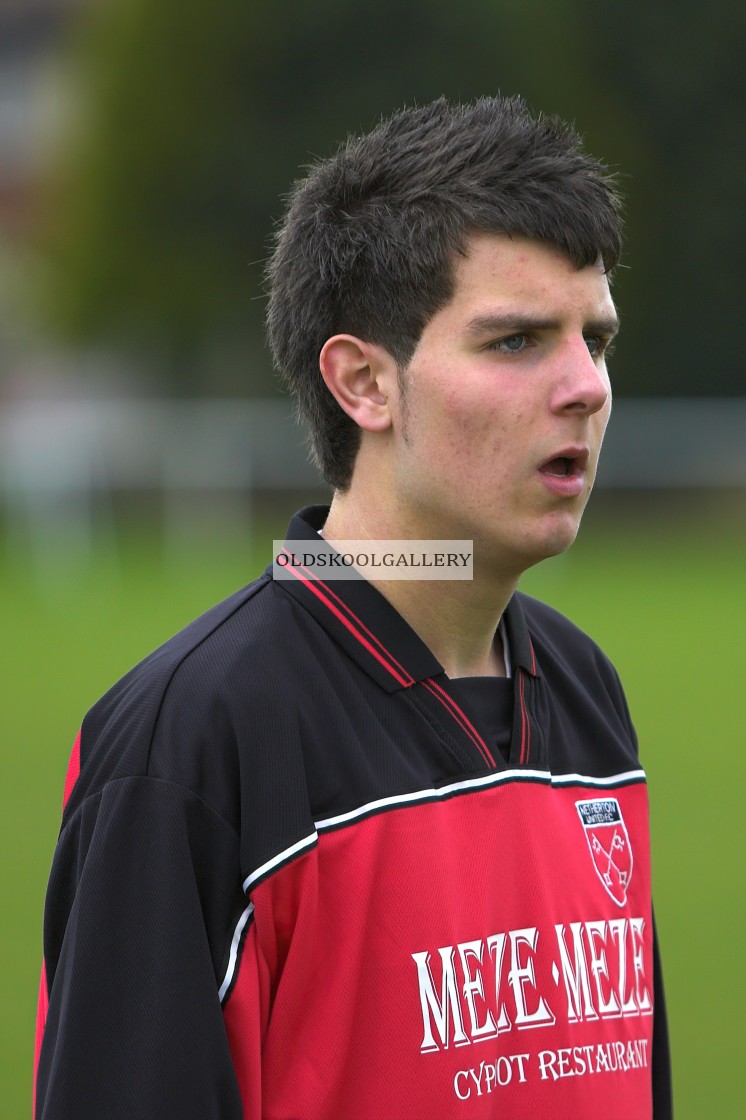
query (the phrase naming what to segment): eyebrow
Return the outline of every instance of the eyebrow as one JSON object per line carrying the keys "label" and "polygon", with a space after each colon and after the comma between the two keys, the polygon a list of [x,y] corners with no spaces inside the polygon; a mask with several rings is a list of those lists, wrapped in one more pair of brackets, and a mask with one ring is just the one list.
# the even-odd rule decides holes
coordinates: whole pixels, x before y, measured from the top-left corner
{"label": "eyebrow", "polygon": [[[561,325],[560,320],[514,312],[509,312],[504,314],[490,314],[477,316],[470,320],[466,327],[467,335],[478,336],[510,329],[516,333],[559,329]],[[613,336],[620,330],[620,321],[618,315],[588,321],[583,327],[584,332]]]}

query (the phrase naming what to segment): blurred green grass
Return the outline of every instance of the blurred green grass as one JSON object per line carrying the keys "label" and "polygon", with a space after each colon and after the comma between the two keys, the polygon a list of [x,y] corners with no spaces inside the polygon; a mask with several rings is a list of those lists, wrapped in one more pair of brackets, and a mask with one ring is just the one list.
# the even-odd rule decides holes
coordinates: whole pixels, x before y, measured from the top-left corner
{"label": "blurred green grass", "polygon": [[[743,1063],[740,1057],[744,927],[743,796],[746,768],[743,704],[746,601],[743,592],[745,534],[733,528],[733,520],[710,519],[693,533],[687,523],[664,526],[621,519],[614,524],[592,521],[571,552],[528,573],[522,588],[555,604],[591,634],[615,661],[625,684],[650,781],[657,917],[663,950],[672,1038],[678,1120],[698,1120],[705,1115],[735,1120],[743,1115]],[[190,548],[178,562],[163,560],[156,537],[129,534],[117,557],[103,552],[86,573],[67,573],[41,587],[24,565],[5,563],[0,590],[4,803],[0,856],[5,917],[0,935],[5,970],[0,1028],[2,1115],[12,1120],[30,1115],[33,1026],[40,959],[43,896],[57,830],[68,753],[83,714],[114,679],[191,618],[254,577],[269,559],[270,541],[284,530],[284,521],[256,531],[256,541],[268,542],[254,550],[212,536]]]}

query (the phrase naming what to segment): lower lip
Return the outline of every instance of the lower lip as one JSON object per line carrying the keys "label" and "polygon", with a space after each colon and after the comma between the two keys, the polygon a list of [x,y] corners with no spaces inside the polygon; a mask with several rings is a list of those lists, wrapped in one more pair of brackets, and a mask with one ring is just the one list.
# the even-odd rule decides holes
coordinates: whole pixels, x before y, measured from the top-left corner
{"label": "lower lip", "polygon": [[579,497],[585,490],[585,473],[581,471],[567,475],[556,475],[540,471],[539,475],[544,485],[556,495],[567,498]]}

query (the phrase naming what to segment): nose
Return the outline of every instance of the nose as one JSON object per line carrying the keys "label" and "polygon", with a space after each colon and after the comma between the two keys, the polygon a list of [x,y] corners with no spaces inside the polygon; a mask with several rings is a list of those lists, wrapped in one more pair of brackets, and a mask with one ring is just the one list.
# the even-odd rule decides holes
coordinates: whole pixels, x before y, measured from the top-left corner
{"label": "nose", "polygon": [[604,359],[593,358],[585,339],[581,336],[568,341],[559,349],[557,374],[552,395],[552,411],[565,413],[570,412],[591,415],[602,410],[610,399],[610,386]]}

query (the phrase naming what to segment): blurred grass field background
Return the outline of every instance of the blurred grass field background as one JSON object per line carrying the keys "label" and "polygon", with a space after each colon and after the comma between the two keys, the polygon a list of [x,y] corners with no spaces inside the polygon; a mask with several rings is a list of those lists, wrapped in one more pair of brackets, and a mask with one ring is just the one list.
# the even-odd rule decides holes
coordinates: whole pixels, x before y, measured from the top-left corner
{"label": "blurred grass field background", "polygon": [[[743,788],[746,781],[743,638],[746,620],[743,509],[709,510],[700,504],[686,519],[610,517],[608,510],[590,516],[573,551],[530,572],[521,587],[555,604],[597,639],[616,663],[625,684],[650,782],[657,920],[663,949],[672,1040],[677,1120],[736,1120],[744,1115],[744,1064],[741,1057],[744,918]],[[23,564],[5,562],[0,589],[4,801],[0,853],[4,906],[0,952],[5,963],[0,1042],[2,1117],[14,1120],[30,1116],[34,1016],[40,959],[43,897],[57,831],[67,757],[83,714],[110,683],[191,618],[248,581],[270,560],[270,543],[248,550],[237,540],[205,539],[176,562],[164,560],[157,536],[129,532],[115,555],[102,552],[86,572],[41,586]],[[254,540],[267,542],[284,531],[284,512],[277,522],[257,529]]]}

